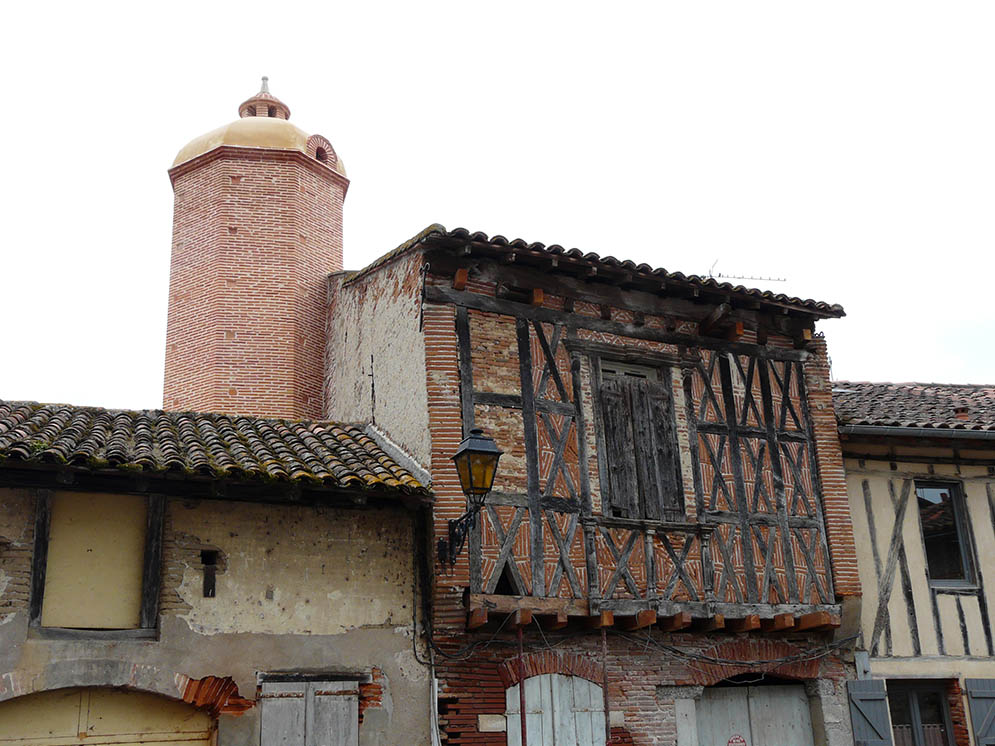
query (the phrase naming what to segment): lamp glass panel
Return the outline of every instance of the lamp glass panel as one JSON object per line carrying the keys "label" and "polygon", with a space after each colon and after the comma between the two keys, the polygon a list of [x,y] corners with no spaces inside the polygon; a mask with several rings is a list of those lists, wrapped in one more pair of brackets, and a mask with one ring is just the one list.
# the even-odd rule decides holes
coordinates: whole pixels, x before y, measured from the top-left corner
{"label": "lamp glass panel", "polygon": [[473,492],[479,494],[484,494],[490,490],[494,477],[496,459],[494,458],[493,454],[488,454],[472,453],[470,457],[471,463],[471,473],[473,481],[472,488]]}
{"label": "lamp glass panel", "polygon": [[461,487],[466,494],[472,485],[469,454],[464,453],[454,460],[457,470]]}

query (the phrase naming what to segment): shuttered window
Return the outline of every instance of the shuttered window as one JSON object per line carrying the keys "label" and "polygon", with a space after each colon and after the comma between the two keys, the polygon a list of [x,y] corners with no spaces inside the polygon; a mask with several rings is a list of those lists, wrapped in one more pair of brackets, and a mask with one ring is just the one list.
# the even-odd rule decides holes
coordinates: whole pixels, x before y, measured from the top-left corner
{"label": "shuttered window", "polygon": [[601,414],[603,460],[602,491],[606,514],[618,517],[657,520],[680,520],[685,515],[669,368],[655,369],[601,360],[601,377],[598,400]]}
{"label": "shuttered window", "polygon": [[358,746],[358,683],[354,681],[273,681],[263,683],[261,689],[261,743],[265,746]]}

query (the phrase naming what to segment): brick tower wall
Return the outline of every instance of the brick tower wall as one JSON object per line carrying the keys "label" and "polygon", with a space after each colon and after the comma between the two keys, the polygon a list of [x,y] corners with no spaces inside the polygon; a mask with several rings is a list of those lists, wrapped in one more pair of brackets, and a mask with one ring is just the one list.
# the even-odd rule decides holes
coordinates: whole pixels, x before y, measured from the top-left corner
{"label": "brick tower wall", "polygon": [[348,182],[344,177],[302,152],[223,146],[170,170],[175,196],[163,407],[167,409],[226,412],[285,418],[317,418],[321,416],[326,284],[328,273],[342,270],[342,206]]}

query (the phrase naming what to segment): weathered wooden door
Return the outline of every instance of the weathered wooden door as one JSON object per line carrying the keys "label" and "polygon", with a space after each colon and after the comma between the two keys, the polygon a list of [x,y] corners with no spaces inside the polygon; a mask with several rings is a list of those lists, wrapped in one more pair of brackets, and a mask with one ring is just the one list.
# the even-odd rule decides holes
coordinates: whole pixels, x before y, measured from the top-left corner
{"label": "weathered wooden door", "polygon": [[706,689],[697,707],[698,746],[814,746],[814,741],[808,699],[802,685],[726,687]]}
{"label": "weathered wooden door", "polygon": [[[602,687],[582,678],[557,674],[545,674],[525,679],[527,741],[529,746],[604,746],[605,721]],[[519,686],[515,685],[506,690],[506,708],[508,746],[521,746],[521,731]]]}
{"label": "weathered wooden door", "polygon": [[211,746],[213,735],[213,722],[208,714],[185,703],[150,694],[99,688],[88,689],[72,688],[25,696],[0,703],[0,743],[11,746],[97,746],[102,744],[156,746],[180,743],[190,746]]}

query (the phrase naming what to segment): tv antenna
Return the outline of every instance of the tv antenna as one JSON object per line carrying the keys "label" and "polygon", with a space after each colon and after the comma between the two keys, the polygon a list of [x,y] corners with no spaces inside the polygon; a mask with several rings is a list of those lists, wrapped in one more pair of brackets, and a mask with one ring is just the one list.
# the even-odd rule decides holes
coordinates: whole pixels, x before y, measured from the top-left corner
{"label": "tv antenna", "polygon": [[743,280],[759,282],[786,282],[788,279],[781,277],[775,277],[744,275],[719,273],[713,272],[719,260],[715,260],[709,269],[707,277],[710,279],[733,280]]}

